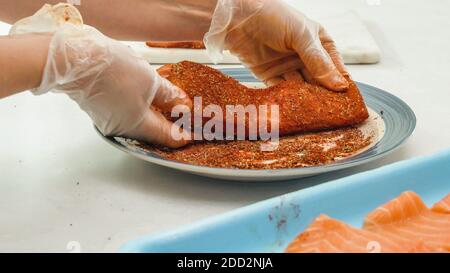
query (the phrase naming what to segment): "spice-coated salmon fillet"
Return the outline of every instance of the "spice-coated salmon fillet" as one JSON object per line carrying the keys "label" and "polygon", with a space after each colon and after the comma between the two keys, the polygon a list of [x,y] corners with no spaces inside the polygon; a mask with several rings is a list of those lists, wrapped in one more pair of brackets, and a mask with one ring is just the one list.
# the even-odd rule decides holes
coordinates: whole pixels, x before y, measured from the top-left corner
{"label": "spice-coated salmon fillet", "polygon": [[324,215],[320,216],[301,234],[287,247],[286,252],[302,253],[309,252],[352,252],[397,252],[401,253],[414,252],[450,252],[450,211],[449,207],[450,195],[429,210],[418,195],[413,192],[406,192],[375,210],[366,217],[363,229],[355,228]]}
{"label": "spice-coated salmon fillet", "polygon": [[[191,98],[202,97],[204,107],[211,104],[219,105],[225,113],[226,105],[254,105],[258,106],[265,105],[278,105],[280,114],[279,119],[279,131],[281,136],[297,133],[339,128],[359,124],[368,118],[368,111],[361,95],[355,83],[347,76],[350,86],[346,92],[334,92],[319,86],[299,81],[285,81],[275,86],[263,89],[255,89],[244,86],[234,79],[208,66],[191,62],[185,61],[176,64],[163,66],[158,70],[160,74],[185,91]],[[250,126],[246,120],[246,130]],[[267,121],[271,118],[269,110]],[[267,127],[270,129],[270,123]]]}
{"label": "spice-coated salmon fillet", "polygon": [[163,48],[174,48],[195,49],[205,49],[205,45],[203,41],[149,41],[145,43],[150,47]]}

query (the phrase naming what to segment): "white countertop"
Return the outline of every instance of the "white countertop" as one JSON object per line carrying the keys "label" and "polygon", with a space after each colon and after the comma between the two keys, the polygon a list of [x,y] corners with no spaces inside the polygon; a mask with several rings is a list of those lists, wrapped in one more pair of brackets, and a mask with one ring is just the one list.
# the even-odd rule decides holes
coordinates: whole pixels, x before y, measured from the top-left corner
{"label": "white countertop", "polygon": [[[353,9],[362,17],[381,48],[383,56],[380,64],[348,67],[355,79],[388,90],[408,103],[414,110],[418,118],[417,130],[411,139],[401,148],[386,158],[357,168],[319,177],[290,182],[268,183],[241,183],[221,181],[189,175],[140,161],[112,148],[96,135],[89,119],[74,103],[64,96],[51,94],[35,98],[29,92],[0,100],[0,251],[45,251],[68,252],[67,243],[74,241],[81,245],[81,251],[116,251],[121,244],[140,235],[165,231],[265,199],[337,178],[413,157],[434,153],[450,146],[450,20],[448,16],[450,1],[397,0],[301,1],[295,0],[296,4],[306,13],[316,13],[321,10]],[[6,34],[8,27],[0,24],[0,34]]]}

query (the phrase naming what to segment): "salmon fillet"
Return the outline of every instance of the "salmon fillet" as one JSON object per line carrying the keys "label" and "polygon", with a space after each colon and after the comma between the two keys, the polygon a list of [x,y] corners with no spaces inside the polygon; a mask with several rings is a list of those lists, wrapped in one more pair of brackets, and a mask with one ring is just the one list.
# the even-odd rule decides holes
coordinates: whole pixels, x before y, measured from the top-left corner
{"label": "salmon fillet", "polygon": [[173,48],[194,49],[205,49],[205,44],[201,41],[149,41],[145,43],[150,47],[163,48]]}
{"label": "salmon fillet", "polygon": [[293,253],[323,252],[334,253],[338,252],[353,253],[382,252],[391,253],[434,252],[450,252],[450,217],[448,205],[450,200],[450,195],[430,209],[426,206],[418,195],[413,192],[405,192],[397,198],[378,208],[367,216],[362,229],[355,228],[325,215],[320,216],[301,234],[287,247],[286,252]]}
{"label": "salmon fillet", "polygon": [[[218,105],[225,111],[227,105],[241,105],[245,107],[249,105],[261,106],[266,105],[269,110],[271,105],[279,105],[279,130],[280,136],[298,133],[333,129],[360,124],[368,118],[368,111],[356,84],[346,75],[350,88],[345,92],[334,92],[319,86],[300,81],[288,81],[282,82],[275,86],[263,89],[256,89],[247,87],[241,84],[236,80],[208,66],[191,62],[186,61],[175,64],[163,66],[158,71],[161,75],[186,92],[191,98],[202,97],[203,107],[210,105]],[[262,122],[260,121],[250,121],[248,116],[245,123],[247,132],[251,122]],[[268,110],[267,115],[267,124],[273,118]],[[270,129],[270,123],[266,127]],[[202,121],[207,122],[208,118]]]}

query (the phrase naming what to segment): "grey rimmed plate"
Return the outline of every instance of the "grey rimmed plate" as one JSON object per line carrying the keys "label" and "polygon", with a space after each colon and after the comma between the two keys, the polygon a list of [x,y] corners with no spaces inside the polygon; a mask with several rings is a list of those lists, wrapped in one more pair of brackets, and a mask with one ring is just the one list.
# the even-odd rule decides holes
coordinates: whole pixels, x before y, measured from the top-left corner
{"label": "grey rimmed plate", "polygon": [[[407,104],[397,97],[387,92],[372,86],[361,83],[357,83],[367,105],[373,113],[377,113],[382,119],[383,123],[383,133],[370,148],[358,154],[336,162],[334,163],[321,166],[288,169],[268,170],[246,170],[232,169],[212,168],[192,165],[164,159],[154,153],[139,148],[131,142],[124,141],[120,138],[106,137],[96,130],[102,138],[114,147],[124,152],[143,160],[166,167],[198,175],[228,180],[247,181],[277,181],[294,179],[311,176],[344,169],[367,163],[384,156],[395,150],[410,137],[416,127],[416,118],[414,112]],[[246,69],[238,68],[232,69],[222,69],[223,72],[232,76],[243,83],[256,83],[255,79]]]}

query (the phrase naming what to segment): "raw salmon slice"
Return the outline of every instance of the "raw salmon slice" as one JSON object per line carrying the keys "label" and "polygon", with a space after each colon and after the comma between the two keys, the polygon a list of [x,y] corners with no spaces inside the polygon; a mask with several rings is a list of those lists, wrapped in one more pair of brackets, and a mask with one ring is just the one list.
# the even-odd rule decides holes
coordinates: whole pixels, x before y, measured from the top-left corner
{"label": "raw salmon slice", "polygon": [[[419,240],[424,242],[428,247],[437,251],[450,251],[450,214],[438,212],[435,208],[431,209],[427,208],[419,196],[413,192],[406,192],[397,198],[378,208],[366,217],[364,229],[369,230],[396,241],[402,243]],[[435,207],[441,204],[446,204],[446,200],[442,200]]]}
{"label": "raw salmon slice", "polygon": [[[388,252],[400,252],[406,247],[394,241],[388,240],[377,234],[363,229],[354,228],[340,221],[331,218],[325,215],[320,215],[306,231],[299,236],[290,244],[286,250],[289,253],[358,253],[379,252],[383,249]],[[422,243],[418,242],[410,242],[407,247],[412,251],[422,247]]]}
{"label": "raw salmon slice", "polygon": [[338,220],[333,219],[325,215],[320,216],[301,234],[287,247],[286,252],[291,253],[309,253],[313,252],[320,253],[337,253],[341,252],[352,253],[377,253],[385,252],[389,253],[398,252],[404,253],[421,252],[450,252],[450,216],[449,212],[450,194],[431,209],[427,208],[419,196],[413,192],[405,192],[397,198],[378,208],[367,216],[362,229],[352,227]]}
{"label": "raw salmon slice", "polygon": [[450,214],[450,194],[449,194],[442,200],[433,206],[432,210],[439,213],[443,213]]}

